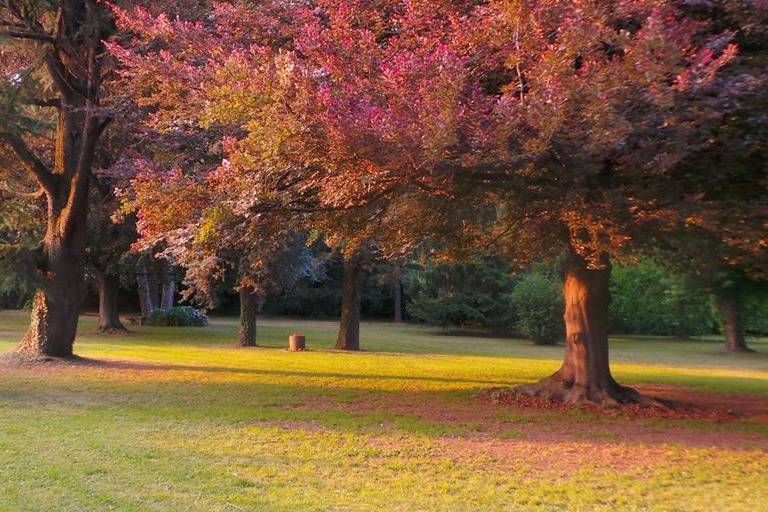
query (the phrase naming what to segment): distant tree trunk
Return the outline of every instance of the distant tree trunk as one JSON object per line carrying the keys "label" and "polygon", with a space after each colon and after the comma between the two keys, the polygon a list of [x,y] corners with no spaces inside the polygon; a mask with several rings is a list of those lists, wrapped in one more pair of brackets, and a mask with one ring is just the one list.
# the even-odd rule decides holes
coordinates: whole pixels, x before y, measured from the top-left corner
{"label": "distant tree trunk", "polygon": [[162,290],[161,301],[161,310],[168,311],[174,307],[174,301],[176,288],[174,280],[171,280],[163,284]]}
{"label": "distant tree trunk", "polygon": [[142,318],[147,319],[154,311],[155,307],[150,288],[149,275],[146,264],[143,263],[137,266],[137,272],[136,276],[137,280],[137,285],[141,314]]}
{"label": "distant tree trunk", "polygon": [[402,309],[402,283],[400,279],[397,279],[393,285],[393,291],[394,313],[394,323],[399,324],[403,322]]}
{"label": "distant tree trunk", "polygon": [[722,316],[722,321],[725,340],[725,351],[728,353],[739,353],[752,352],[752,350],[747,346],[744,333],[738,298],[735,290],[731,288],[719,287],[715,290],[715,296],[718,307]]}
{"label": "distant tree trunk", "polygon": [[240,305],[240,328],[238,336],[238,345],[245,347],[256,346],[257,326],[257,315],[260,305],[260,296],[250,287],[242,286],[239,291]]}
{"label": "distant tree trunk", "polygon": [[164,260],[162,265],[161,276],[161,288],[160,307],[164,312],[169,310],[174,307],[175,283],[171,267],[167,260]]}
{"label": "distant tree trunk", "polygon": [[676,337],[683,339],[688,339],[690,335],[687,329],[686,316],[686,305],[683,299],[679,299],[677,306],[677,314]]}
{"label": "distant tree trunk", "polygon": [[340,326],[335,348],[339,350],[360,351],[360,338],[359,331],[360,327],[362,272],[363,268],[361,256],[354,255],[344,259],[343,266],[342,300]]}
{"label": "distant tree trunk", "polygon": [[161,299],[162,299],[160,277],[155,271],[148,271],[147,274],[149,294],[150,298],[151,296],[152,312],[156,309],[161,309]]}
{"label": "distant tree trunk", "polygon": [[572,252],[565,263],[564,272],[565,276],[563,288],[565,303],[566,348],[563,364],[555,374],[538,383],[519,387],[517,392],[572,403],[587,401],[608,404],[639,402],[657,404],[654,400],[640,395],[632,389],[621,386],[612,377],[609,365],[608,342],[608,320],[610,264],[608,258],[604,257],[599,268],[590,268],[584,259]]}
{"label": "distant tree trunk", "polygon": [[124,332],[126,331],[119,318],[119,279],[115,276],[107,274],[100,274],[98,278],[99,304],[99,332],[103,333]]}

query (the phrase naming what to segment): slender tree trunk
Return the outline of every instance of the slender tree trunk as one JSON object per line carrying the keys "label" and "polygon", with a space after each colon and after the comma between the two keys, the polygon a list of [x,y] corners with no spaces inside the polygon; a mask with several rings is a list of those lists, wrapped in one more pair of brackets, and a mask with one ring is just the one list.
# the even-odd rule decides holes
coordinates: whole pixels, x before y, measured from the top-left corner
{"label": "slender tree trunk", "polygon": [[735,289],[720,287],[715,290],[716,301],[722,317],[722,321],[725,340],[725,351],[728,353],[739,353],[752,352],[746,343],[740,311],[738,298]]}
{"label": "slender tree trunk", "polygon": [[260,305],[260,297],[251,287],[242,286],[239,291],[240,305],[240,329],[238,335],[238,346],[249,347],[256,346],[257,326],[257,315]]}
{"label": "slender tree trunk", "polygon": [[162,286],[161,286],[160,309],[167,311],[173,308],[175,292],[175,281],[173,280],[173,276],[170,265],[167,261],[164,261],[162,266],[161,275]]}
{"label": "slender tree trunk", "polygon": [[146,319],[154,312],[155,306],[152,296],[150,287],[149,276],[146,264],[143,263],[137,266],[137,286],[142,319]]}
{"label": "slender tree trunk", "polygon": [[151,299],[152,311],[156,309],[162,309],[161,302],[162,297],[161,290],[161,285],[159,277],[156,272],[152,271],[147,273],[148,279],[148,283],[149,295]]}
{"label": "slender tree trunk", "polygon": [[343,264],[342,300],[340,326],[335,348],[341,350],[356,351],[360,350],[360,334],[359,336],[361,309],[362,261],[358,254],[344,259]]}
{"label": "slender tree trunk", "polygon": [[115,276],[107,274],[100,274],[98,279],[99,297],[99,332],[106,333],[125,332],[126,330],[119,318],[119,279]]}
{"label": "slender tree trunk", "polygon": [[686,314],[686,305],[684,301],[680,299],[677,305],[677,315],[678,317],[676,329],[676,337],[682,339],[689,339],[690,335],[688,331],[685,319],[687,315]]}
{"label": "slender tree trunk", "polygon": [[608,320],[610,264],[605,256],[599,268],[589,268],[585,260],[572,252],[565,263],[563,292],[565,301],[566,348],[563,364],[555,374],[538,383],[519,387],[517,392],[572,403],[588,401],[606,404],[641,402],[651,404],[656,402],[640,395],[634,390],[619,385],[612,377],[609,365],[608,340]]}
{"label": "slender tree trunk", "polygon": [[400,279],[397,279],[393,285],[394,316],[394,323],[399,324],[403,322],[402,309],[402,283]]}

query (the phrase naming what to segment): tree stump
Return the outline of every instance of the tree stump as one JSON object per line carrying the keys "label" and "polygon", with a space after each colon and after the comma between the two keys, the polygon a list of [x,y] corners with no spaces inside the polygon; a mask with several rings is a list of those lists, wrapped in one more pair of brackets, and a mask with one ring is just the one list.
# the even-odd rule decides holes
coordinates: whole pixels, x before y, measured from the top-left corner
{"label": "tree stump", "polygon": [[306,350],[306,345],[305,336],[298,333],[294,333],[289,336],[289,350],[293,352],[302,351]]}

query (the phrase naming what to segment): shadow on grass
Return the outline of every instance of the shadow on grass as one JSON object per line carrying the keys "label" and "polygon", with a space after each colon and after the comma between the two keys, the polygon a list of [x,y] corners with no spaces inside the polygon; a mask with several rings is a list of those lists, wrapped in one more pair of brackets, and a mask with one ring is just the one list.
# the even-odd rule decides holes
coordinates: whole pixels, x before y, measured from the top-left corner
{"label": "shadow on grass", "polygon": [[330,372],[322,372],[256,369],[221,366],[205,366],[162,363],[149,363],[133,361],[104,359],[97,359],[80,357],[72,360],[70,364],[108,369],[140,371],[157,371],[161,370],[206,372],[215,373],[228,373],[254,375],[339,379],[373,380],[419,381],[449,383],[462,383],[494,385],[500,385],[500,380],[487,380],[452,378],[427,377],[408,375],[381,375],[367,373],[363,374]]}
{"label": "shadow on grass", "polygon": [[[485,388],[481,386],[498,382],[405,376],[265,370],[169,364],[154,364],[126,361],[81,359],[71,362],[50,364],[51,371],[19,370],[26,373],[24,379],[15,385],[11,374],[0,375],[0,409],[10,406],[16,413],[53,421],[85,421],[93,427],[100,419],[158,423],[153,428],[160,428],[168,422],[182,424],[210,421],[215,424],[255,424],[308,431],[325,430],[367,435],[406,434],[435,438],[453,438],[476,442],[496,441],[541,443],[588,442],[592,444],[639,444],[650,445],[679,444],[692,447],[721,446],[730,448],[760,444],[765,449],[768,422],[762,420],[743,425],[704,419],[635,418],[580,409],[538,409],[515,405],[498,405],[477,397]],[[134,372],[182,371],[294,377],[360,379],[432,380],[442,382],[469,382],[479,385],[474,389],[435,391],[394,391],[287,383],[242,382],[146,379]],[[109,374],[68,373],[67,369],[109,369]],[[755,402],[765,411],[768,403],[761,398]]]}

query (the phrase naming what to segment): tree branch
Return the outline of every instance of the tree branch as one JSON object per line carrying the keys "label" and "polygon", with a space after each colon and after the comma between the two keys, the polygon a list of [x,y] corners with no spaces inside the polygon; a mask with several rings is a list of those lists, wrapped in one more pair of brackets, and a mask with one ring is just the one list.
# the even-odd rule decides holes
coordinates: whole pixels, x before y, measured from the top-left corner
{"label": "tree branch", "polygon": [[55,99],[28,99],[23,102],[27,104],[35,106],[44,107],[50,107],[59,108],[61,103],[59,99]]}
{"label": "tree branch", "polygon": [[33,40],[46,43],[53,44],[55,43],[55,39],[49,35],[41,33],[19,30],[9,30],[5,31],[0,31],[0,36],[3,36],[18,39],[24,39]]}
{"label": "tree branch", "polygon": [[29,200],[39,200],[45,197],[45,191],[41,186],[37,191],[33,192],[25,192],[15,191],[10,189],[6,187],[0,187],[0,192],[7,194],[20,199]]}
{"label": "tree branch", "polygon": [[96,139],[100,139],[102,134],[113,120],[113,118],[111,117],[106,117],[101,120],[98,124],[96,130]]}
{"label": "tree branch", "polygon": [[69,79],[67,70],[56,51],[50,50],[46,52],[45,61],[50,75],[56,86],[63,95],[70,98],[74,95],[78,95],[86,97],[86,93]]}
{"label": "tree branch", "polygon": [[0,131],[0,139],[6,142],[11,148],[16,156],[27,171],[31,173],[42,189],[51,196],[55,195],[56,190],[56,185],[55,178],[46,165],[31,151],[24,140],[18,135],[10,132]]}

